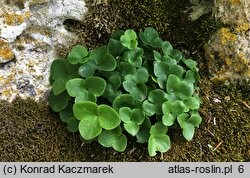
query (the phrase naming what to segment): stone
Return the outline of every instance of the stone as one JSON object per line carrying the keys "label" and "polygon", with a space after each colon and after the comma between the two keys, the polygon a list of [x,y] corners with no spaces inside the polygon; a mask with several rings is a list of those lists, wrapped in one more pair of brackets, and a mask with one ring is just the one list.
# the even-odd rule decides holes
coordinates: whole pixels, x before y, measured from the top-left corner
{"label": "stone", "polygon": [[82,20],[87,12],[86,3],[82,0],[76,0],[72,1],[68,0],[14,0],[10,1],[6,0],[1,0],[0,3],[0,99],[3,100],[12,101],[17,96],[24,98],[31,97],[37,100],[48,100],[46,95],[50,90],[49,78],[50,66],[52,62],[57,56],[57,46],[65,47],[74,45],[77,40],[77,36],[64,28],[63,22],[68,19],[78,20]]}
{"label": "stone", "polygon": [[212,76],[212,81],[230,81],[246,79],[248,80],[250,77],[250,0],[215,0],[215,10],[216,8],[215,16],[224,24],[222,28],[217,31],[214,35],[212,35],[209,41],[205,47],[205,52],[208,63],[209,70]]}

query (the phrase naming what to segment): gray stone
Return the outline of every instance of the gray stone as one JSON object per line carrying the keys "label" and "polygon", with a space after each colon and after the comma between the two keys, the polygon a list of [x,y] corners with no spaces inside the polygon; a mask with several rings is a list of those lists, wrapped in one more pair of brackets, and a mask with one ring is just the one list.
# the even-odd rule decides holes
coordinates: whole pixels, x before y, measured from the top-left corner
{"label": "gray stone", "polygon": [[217,19],[221,20],[226,26],[217,31],[210,39],[205,48],[206,53],[206,57],[208,61],[208,65],[210,72],[212,76],[212,80],[217,81],[225,81],[239,79],[250,79],[250,0],[215,0],[215,15]]}
{"label": "gray stone", "polygon": [[56,46],[68,46],[74,44],[77,40],[77,36],[69,32],[64,28],[63,23],[66,19],[82,20],[87,12],[87,9],[83,0],[44,0],[20,1],[16,0],[10,1],[1,0],[0,3],[0,99],[11,101],[17,96],[24,98],[31,97],[37,100],[41,99],[45,100],[44,95],[50,90],[50,86],[48,78],[49,76],[51,62],[56,58]]}

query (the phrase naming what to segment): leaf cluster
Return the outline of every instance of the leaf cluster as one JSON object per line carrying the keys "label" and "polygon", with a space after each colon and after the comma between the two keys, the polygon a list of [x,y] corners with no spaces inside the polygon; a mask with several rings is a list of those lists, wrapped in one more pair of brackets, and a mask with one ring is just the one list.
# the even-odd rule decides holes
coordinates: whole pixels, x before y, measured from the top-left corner
{"label": "leaf cluster", "polygon": [[119,30],[115,32],[109,40],[109,44],[90,50],[81,45],[75,46],[68,55],[66,59],[58,59],[54,60],[51,66],[50,80],[52,87],[49,102],[51,109],[56,112],[59,112],[61,120],[67,124],[69,132],[79,132],[84,141],[91,141],[95,140],[105,147],[111,147],[118,151],[125,151],[127,144],[127,136],[130,135],[136,138],[139,143],[148,143],[148,151],[150,156],[156,155],[157,151],[162,152],[166,152],[170,147],[170,138],[168,135],[169,128],[180,127],[183,131],[183,136],[188,140],[192,139],[196,128],[198,127],[202,120],[198,112],[201,102],[197,93],[198,89],[197,84],[199,77],[197,64],[194,60],[185,58],[181,52],[173,47],[168,41],[163,41],[159,36],[156,30],[150,27],[138,35],[131,29],[124,31]]}

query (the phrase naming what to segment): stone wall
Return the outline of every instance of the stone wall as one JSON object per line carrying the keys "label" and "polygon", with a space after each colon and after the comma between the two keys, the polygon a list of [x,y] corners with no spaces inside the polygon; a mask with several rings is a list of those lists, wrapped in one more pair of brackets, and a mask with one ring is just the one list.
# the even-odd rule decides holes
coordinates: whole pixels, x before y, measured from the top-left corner
{"label": "stone wall", "polygon": [[215,0],[215,17],[223,23],[222,28],[213,35],[208,43],[205,48],[206,50],[206,57],[208,60],[208,65],[210,72],[212,76],[212,80],[217,81],[232,81],[240,79],[250,79],[250,0]]}
{"label": "stone wall", "polygon": [[11,101],[17,96],[24,98],[29,97],[35,98],[37,100],[47,98],[43,95],[49,91],[50,87],[48,80],[51,62],[56,58],[56,46],[67,46],[75,43],[77,39],[76,35],[69,32],[64,28],[63,23],[66,19],[82,20],[87,11],[87,9],[83,0],[30,0],[0,0],[0,99]]}

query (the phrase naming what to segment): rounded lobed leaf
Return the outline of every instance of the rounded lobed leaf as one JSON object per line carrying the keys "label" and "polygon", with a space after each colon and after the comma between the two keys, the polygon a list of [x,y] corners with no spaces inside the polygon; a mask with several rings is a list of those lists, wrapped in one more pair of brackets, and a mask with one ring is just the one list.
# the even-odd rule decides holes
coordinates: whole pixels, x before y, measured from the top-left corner
{"label": "rounded lobed leaf", "polygon": [[151,135],[148,142],[148,151],[150,156],[154,156],[158,153],[155,153],[158,151],[162,153],[163,153],[169,150],[170,148],[170,139],[168,135],[164,135],[154,136]]}
{"label": "rounded lobed leaf", "polygon": [[139,130],[139,126],[134,122],[132,121],[128,121],[130,122],[124,123],[124,127],[127,132],[133,136],[135,136]]}
{"label": "rounded lobed leaf", "polygon": [[137,70],[136,71],[133,76],[133,78],[136,82],[141,83],[146,83],[148,80],[148,70],[146,68],[142,67]]}
{"label": "rounded lobed leaf", "polygon": [[95,103],[88,101],[83,102],[75,103],[73,106],[73,111],[74,115],[78,120],[82,120],[86,118],[97,117],[98,113],[99,113],[98,109],[98,105]]}
{"label": "rounded lobed leaf", "polygon": [[148,96],[148,100],[153,103],[158,103],[162,104],[165,100],[166,102],[166,98],[165,95],[166,95],[164,91],[160,89],[156,89],[152,91],[151,91]]}
{"label": "rounded lobed leaf", "polygon": [[131,120],[137,124],[137,125],[141,125],[144,121],[145,117],[145,113],[143,112],[144,111],[138,108],[136,108],[132,110]]}
{"label": "rounded lobed leaf", "polygon": [[125,135],[123,133],[122,135],[115,137],[114,144],[113,142],[113,147],[116,151],[121,152],[125,151],[125,150],[127,146],[127,139]]}
{"label": "rounded lobed leaf", "polygon": [[84,79],[78,78],[74,78],[76,79],[72,79],[68,81],[67,80],[66,87],[67,91],[70,96],[75,97],[76,97],[85,93],[86,93],[85,84],[85,83]]}
{"label": "rounded lobed leaf", "polygon": [[185,108],[185,104],[181,101],[179,100],[177,100],[173,102],[171,106],[171,111],[174,117],[176,117],[184,112]]}
{"label": "rounded lobed leaf", "polygon": [[187,125],[184,125],[183,130],[182,132],[185,139],[189,141],[193,139],[191,138],[193,138],[195,129],[193,125],[189,124],[185,124]]}
{"label": "rounded lobed leaf", "polygon": [[79,119],[78,121],[75,117],[71,117],[67,122],[67,129],[71,132],[77,132],[78,131]]}
{"label": "rounded lobed leaf", "polygon": [[61,93],[65,90],[65,80],[57,80],[55,81],[54,81],[52,85],[52,89],[54,94],[57,95]]}
{"label": "rounded lobed leaf", "polygon": [[168,130],[168,126],[167,128],[165,125],[164,126],[162,122],[156,122],[158,123],[154,123],[156,124],[152,126],[150,130],[150,134],[154,136],[158,136],[166,134]]}
{"label": "rounded lobed leaf", "polygon": [[97,69],[101,71],[113,71],[116,67],[116,62],[115,58],[111,55],[109,54],[107,54],[102,57],[103,58],[98,59],[97,65]]}
{"label": "rounded lobed leaf", "polygon": [[67,69],[68,63],[65,59],[57,59],[53,61],[51,65],[51,69],[50,73],[51,79],[55,81],[56,80],[64,80],[68,79],[68,73]]}
{"label": "rounded lobed leaf", "polygon": [[120,124],[121,120],[118,113],[112,108],[110,106],[106,105],[101,105],[97,108],[99,109],[99,113],[98,117],[100,124],[101,127],[107,130],[111,130],[115,128]]}
{"label": "rounded lobed leaf", "polygon": [[145,100],[147,96],[147,87],[144,83],[140,83],[138,84],[134,87],[131,88],[129,92],[130,92],[131,96],[133,96],[133,97],[136,101],[140,101],[141,102]]}
{"label": "rounded lobed leaf", "polygon": [[129,74],[131,74],[135,73],[136,69],[133,65],[127,62],[120,62],[118,69],[121,74],[123,77]]}
{"label": "rounded lobed leaf", "polygon": [[192,83],[188,83],[185,81],[181,81],[177,87],[176,85],[175,94],[178,96],[182,99],[185,100],[189,98],[193,95],[194,91],[194,87]]}
{"label": "rounded lobed leaf", "polygon": [[185,57],[182,61],[186,64],[187,67],[191,69],[195,69],[197,65],[197,62],[191,59],[185,59]]}
{"label": "rounded lobed leaf", "polygon": [[73,111],[73,107],[72,109],[73,105],[71,102],[70,102],[66,108],[60,111],[60,118],[62,122],[67,122],[70,118],[74,116]]}
{"label": "rounded lobed leaf", "polygon": [[93,59],[89,59],[88,61],[80,65],[79,69],[78,70],[78,74],[82,77],[87,78],[85,77],[93,76],[97,68],[97,66],[94,60]]}
{"label": "rounded lobed leaf", "polygon": [[161,47],[164,54],[167,55],[171,55],[173,50],[173,48],[171,44],[167,41],[165,41],[162,45]]}
{"label": "rounded lobed leaf", "polygon": [[158,33],[154,28],[150,27],[149,27],[145,29],[143,33],[142,31],[139,35],[140,38],[144,44],[149,45],[153,47],[157,47],[157,48],[161,47],[163,42],[161,38],[160,40]]}
{"label": "rounded lobed leaf", "polygon": [[115,90],[117,90],[121,85],[121,77],[117,75],[113,75],[109,77],[108,80],[108,84]]}
{"label": "rounded lobed leaf", "polygon": [[119,111],[120,108],[125,107],[133,108],[135,105],[135,101],[133,97],[131,95],[127,94],[123,94],[117,97],[116,98],[113,103],[112,107],[117,111]]}
{"label": "rounded lobed leaf", "polygon": [[126,123],[130,122],[132,115],[132,110],[128,107],[123,107],[119,109],[119,114],[121,118],[121,120],[125,123]]}
{"label": "rounded lobed leaf", "polygon": [[145,100],[142,105],[143,110],[147,116],[153,116],[155,113],[155,109],[154,104],[153,104],[147,100]]}
{"label": "rounded lobed leaf", "polygon": [[81,45],[76,45],[76,47],[75,45],[69,54],[68,54],[67,58],[71,64],[75,64],[82,63],[87,59],[83,59],[88,55],[88,50],[86,49],[87,48]]}
{"label": "rounded lobed leaf", "polygon": [[90,101],[96,103],[97,99],[95,95],[91,92],[86,90],[84,90],[84,92],[76,97],[75,99],[75,103],[78,103],[86,101]]}
{"label": "rounded lobed leaf", "polygon": [[106,81],[103,79],[99,77],[89,76],[91,77],[87,77],[85,80],[86,89],[87,87],[88,91],[91,91],[94,95],[98,97],[99,96],[100,96],[104,93],[106,86]]}
{"label": "rounded lobed leaf", "polygon": [[49,105],[54,112],[59,112],[67,107],[70,97],[69,96],[67,93],[67,92],[64,91],[64,92],[57,95],[53,95],[55,94],[52,92],[50,94],[49,101]]}
{"label": "rounded lobed leaf", "polygon": [[176,75],[172,74],[171,73],[168,77],[166,87],[168,93],[171,93],[176,90],[177,87],[179,86],[180,80]]}
{"label": "rounded lobed leaf", "polygon": [[123,34],[120,38],[120,40],[123,46],[127,47],[128,49],[132,50],[136,48],[138,44],[137,37],[136,33],[132,30],[128,29],[130,30],[126,30],[124,34],[124,36]]}
{"label": "rounded lobed leaf", "polygon": [[173,117],[173,115],[169,113],[167,113],[163,115],[162,120],[163,125],[168,126],[172,126],[174,123],[176,119],[177,118]]}
{"label": "rounded lobed leaf", "polygon": [[80,121],[79,126],[79,130],[80,134],[84,139],[89,140],[94,138],[98,136],[102,131],[102,129],[100,125],[99,124],[99,120],[97,116],[96,115],[92,115],[88,114],[89,115],[85,115]]}
{"label": "rounded lobed leaf", "polygon": [[121,43],[120,41],[112,38],[110,38],[108,46],[109,50],[111,55],[115,57],[122,55],[126,49]]}
{"label": "rounded lobed leaf", "polygon": [[192,109],[196,109],[200,108],[200,102],[198,98],[196,97],[191,97],[186,100],[184,102],[187,108]]}
{"label": "rounded lobed leaf", "polygon": [[176,75],[178,78],[181,78],[184,72],[184,69],[180,66],[176,64],[170,64],[169,67],[169,73],[172,74]]}
{"label": "rounded lobed leaf", "polygon": [[65,81],[66,84],[66,81],[72,78],[77,78],[78,76],[78,65],[74,65],[70,64],[67,60],[63,59],[57,59],[52,62],[50,74],[51,80],[55,81],[58,80]]}

